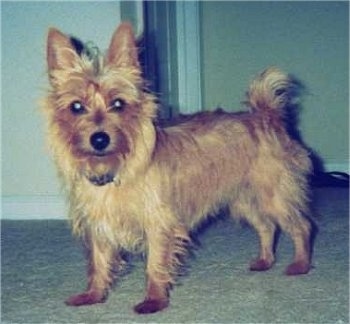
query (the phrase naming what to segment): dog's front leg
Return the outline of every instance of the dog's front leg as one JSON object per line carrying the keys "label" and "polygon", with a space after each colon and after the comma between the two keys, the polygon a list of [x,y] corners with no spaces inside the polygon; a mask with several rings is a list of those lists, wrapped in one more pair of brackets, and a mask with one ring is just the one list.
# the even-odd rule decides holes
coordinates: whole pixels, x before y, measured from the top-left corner
{"label": "dog's front leg", "polygon": [[91,234],[88,238],[88,286],[86,291],[80,294],[74,295],[66,300],[66,304],[70,306],[76,306],[89,305],[97,303],[101,303],[105,301],[107,296],[108,290],[112,282],[111,268],[113,261],[114,251],[110,244],[104,240],[103,241]]}
{"label": "dog's front leg", "polygon": [[169,291],[172,281],[172,271],[173,249],[171,245],[173,241],[173,230],[166,230],[151,226],[152,227],[147,229],[147,233],[148,249],[146,274],[147,278],[146,295],[145,300],[134,307],[135,312],[142,314],[154,313],[163,309],[169,305]]}

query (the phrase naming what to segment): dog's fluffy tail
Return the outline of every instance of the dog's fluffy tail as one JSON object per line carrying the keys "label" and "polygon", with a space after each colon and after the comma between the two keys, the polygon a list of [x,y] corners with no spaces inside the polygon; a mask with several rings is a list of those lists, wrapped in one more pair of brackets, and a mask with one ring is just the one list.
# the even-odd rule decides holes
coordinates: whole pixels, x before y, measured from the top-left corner
{"label": "dog's fluffy tail", "polygon": [[296,104],[296,100],[299,94],[298,84],[292,78],[275,67],[272,67],[267,69],[255,78],[251,84],[247,93],[247,100],[246,104],[254,111],[266,112],[271,111],[280,112],[282,113],[283,109],[287,106]]}

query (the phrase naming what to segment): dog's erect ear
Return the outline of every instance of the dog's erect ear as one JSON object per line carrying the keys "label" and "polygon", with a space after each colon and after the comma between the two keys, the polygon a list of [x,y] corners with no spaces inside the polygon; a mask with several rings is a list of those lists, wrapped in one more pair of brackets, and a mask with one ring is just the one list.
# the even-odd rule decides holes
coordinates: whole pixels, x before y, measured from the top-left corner
{"label": "dog's erect ear", "polygon": [[134,67],[139,68],[138,52],[135,38],[132,26],[129,22],[125,22],[120,24],[113,36],[107,54],[107,59],[108,63],[116,66],[125,67]]}
{"label": "dog's erect ear", "polygon": [[79,57],[76,52],[70,40],[70,38],[54,28],[50,28],[49,31],[47,41],[47,58],[48,66],[49,70],[61,69],[65,69],[73,67],[75,65],[76,61]]}

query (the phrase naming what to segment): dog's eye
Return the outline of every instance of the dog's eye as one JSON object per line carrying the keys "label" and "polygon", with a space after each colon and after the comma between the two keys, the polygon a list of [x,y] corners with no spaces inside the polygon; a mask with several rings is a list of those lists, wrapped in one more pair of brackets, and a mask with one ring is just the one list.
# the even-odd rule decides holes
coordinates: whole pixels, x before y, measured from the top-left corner
{"label": "dog's eye", "polygon": [[122,110],[125,106],[125,101],[123,99],[117,98],[113,100],[112,100],[110,104],[110,109],[113,111],[118,111]]}
{"label": "dog's eye", "polygon": [[86,109],[84,105],[79,101],[75,101],[71,103],[70,108],[70,109],[72,113],[77,115],[82,114],[86,112]]}

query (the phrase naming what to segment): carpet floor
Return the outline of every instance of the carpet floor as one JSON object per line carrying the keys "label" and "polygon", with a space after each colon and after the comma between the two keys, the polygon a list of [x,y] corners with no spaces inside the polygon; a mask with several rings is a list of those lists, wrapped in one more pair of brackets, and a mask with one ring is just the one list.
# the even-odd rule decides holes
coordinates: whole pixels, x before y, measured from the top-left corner
{"label": "carpet floor", "polygon": [[295,277],[283,276],[284,269],[292,259],[293,247],[289,237],[281,235],[277,251],[277,262],[271,270],[263,273],[250,272],[247,267],[250,260],[255,257],[258,249],[258,242],[255,232],[248,227],[235,224],[229,219],[221,219],[197,234],[200,246],[188,261],[189,269],[188,274],[180,278],[179,283],[172,291],[170,307],[162,312],[145,316],[135,315],[131,307],[142,300],[144,291],[144,264],[140,258],[134,258],[129,273],[121,278],[105,303],[87,307],[68,307],[63,302],[69,295],[82,291],[86,285],[84,253],[79,242],[72,238],[67,224],[63,221],[19,221],[1,220],[1,323],[349,323],[349,202],[347,189],[324,188],[315,190],[314,199],[315,214],[314,219],[318,227],[318,233],[315,240],[313,260],[313,268],[309,274]]}

